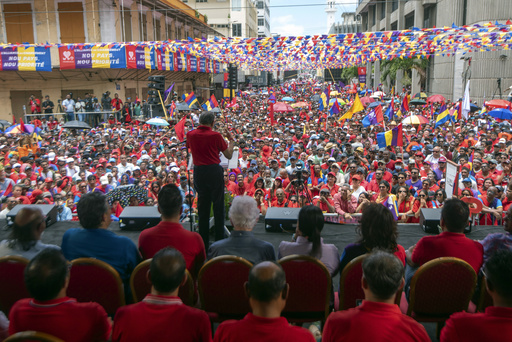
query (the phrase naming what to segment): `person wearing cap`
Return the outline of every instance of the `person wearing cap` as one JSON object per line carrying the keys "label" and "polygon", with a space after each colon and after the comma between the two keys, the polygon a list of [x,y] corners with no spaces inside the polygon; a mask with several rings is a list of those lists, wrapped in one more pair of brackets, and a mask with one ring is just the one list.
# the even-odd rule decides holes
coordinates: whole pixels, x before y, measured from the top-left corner
{"label": "person wearing cap", "polygon": [[323,213],[332,213],[336,212],[334,202],[329,190],[325,188],[324,188],[319,191],[319,196],[315,196],[313,199],[313,205],[315,205],[321,209]]}
{"label": "person wearing cap", "polygon": [[357,198],[359,198],[359,195],[364,192],[366,193],[366,189],[362,185],[362,176],[358,174],[357,174],[352,177],[352,182],[351,186],[352,194]]}
{"label": "person wearing cap", "polygon": [[[463,189],[465,187],[462,181],[463,181],[463,179],[469,178],[471,181],[471,188],[474,190],[478,190],[477,181],[475,178],[470,175],[469,169],[467,166],[463,166],[460,171],[459,176],[459,183],[458,185],[460,189]],[[482,180],[482,185],[483,183],[483,178]]]}
{"label": "person wearing cap", "polygon": [[327,182],[320,188],[323,189],[328,189],[332,197],[333,196],[337,194],[339,190],[339,186],[335,184],[336,180],[336,176],[333,172],[329,172],[327,175]]}
{"label": "person wearing cap", "polygon": [[480,215],[480,225],[496,225],[501,222],[503,213],[503,208],[501,200],[497,196],[497,190],[495,186],[490,186],[487,190],[485,194],[481,194],[477,197],[483,204],[482,213],[484,213]]}
{"label": "person wearing cap", "polygon": [[75,165],[75,160],[71,157],[70,157],[66,159],[66,167],[65,165],[66,172],[66,176],[71,177],[73,177],[75,174],[80,172],[80,168],[79,167]]}
{"label": "person wearing cap", "polygon": [[95,187],[93,191],[95,192],[99,192],[105,194],[106,194],[112,190],[113,189],[111,185],[109,183],[108,177],[105,175],[104,175],[100,177],[100,185]]}

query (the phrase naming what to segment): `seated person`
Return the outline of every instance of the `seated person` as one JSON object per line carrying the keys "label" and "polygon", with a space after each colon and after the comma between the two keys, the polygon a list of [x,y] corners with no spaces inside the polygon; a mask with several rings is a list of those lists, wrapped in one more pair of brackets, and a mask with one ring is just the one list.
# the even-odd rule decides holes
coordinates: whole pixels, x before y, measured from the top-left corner
{"label": "seated person", "polygon": [[504,220],[504,232],[493,233],[488,235],[480,242],[482,245],[484,250],[483,259],[484,264],[497,250],[503,249],[512,251],[512,205],[507,211]]}
{"label": "seated person", "polygon": [[258,221],[259,217],[259,211],[256,201],[252,198],[248,196],[238,196],[233,199],[229,212],[229,218],[234,228],[231,234],[228,238],[214,242],[209,248],[208,255],[208,259],[223,255],[233,255],[242,257],[254,264],[267,260],[271,261],[275,261],[275,251],[273,245],[268,242],[255,238],[252,230]]}
{"label": "seated person", "polygon": [[7,216],[12,209],[18,204],[19,204],[19,200],[14,197],[7,197],[5,201],[6,205],[4,209],[1,211],[0,212],[0,219],[6,219]]}
{"label": "seated person", "polygon": [[30,261],[25,270],[25,283],[28,291],[33,298],[22,299],[15,303],[10,312],[9,334],[25,331],[37,331],[49,334],[67,342],[81,341],[85,342],[109,340],[111,330],[111,325],[104,309],[98,304],[93,302],[79,303],[74,299],[66,296],[66,292],[69,281],[69,269],[67,261],[59,250],[48,248],[39,253]]}
{"label": "seated person", "polygon": [[147,276],[152,285],[151,292],[139,303],[122,307],[116,312],[112,337],[113,342],[142,341],[211,341],[211,330],[208,315],[203,311],[184,305],[178,295],[179,287],[186,282],[186,263],[181,253],[175,249],[166,247],[155,254],[151,262],[150,269]]}
{"label": "seated person", "polygon": [[322,211],[322,212],[333,213],[336,211],[334,202],[332,197],[330,194],[329,190],[325,188],[324,188],[320,190],[318,198],[314,199],[314,205],[318,206]]}
{"label": "seated person", "polygon": [[365,299],[360,306],[348,310],[331,313],[326,322],[323,332],[322,342],[341,341],[423,341],[428,342],[430,339],[424,327],[412,318],[403,314],[400,309],[395,303],[396,292],[404,286],[404,268],[402,262],[392,254],[382,251],[377,251],[368,255],[362,263],[363,275],[361,283],[365,295]]}
{"label": "seated person", "polygon": [[0,242],[0,257],[11,255],[20,256],[30,260],[44,249],[49,248],[60,250],[59,246],[41,243],[41,238],[42,234],[46,228],[46,219],[40,209],[36,206],[28,206],[19,210],[16,215],[10,236],[10,238]]}
{"label": "seated person", "polygon": [[466,342],[479,341],[501,341],[510,340],[512,333],[512,286],[512,251],[508,250],[497,250],[489,259],[483,268],[484,273],[486,277],[485,282],[487,291],[493,300],[493,306],[485,308],[485,313],[471,313],[462,312],[453,314],[446,322],[445,326],[441,332],[441,341],[453,342],[462,341]]}
{"label": "seated person", "polygon": [[139,236],[139,249],[144,259],[152,258],[160,249],[167,247],[172,247],[180,251],[183,255],[186,262],[187,268],[195,279],[206,258],[205,246],[201,237],[198,233],[187,230],[180,223],[180,218],[183,200],[179,188],[173,184],[166,184],[160,191],[158,195],[158,209],[163,219],[154,227],[143,230]]}
{"label": "seated person", "polygon": [[280,317],[282,311],[285,307],[289,289],[284,272],[280,265],[269,261],[264,261],[252,267],[249,276],[248,282],[245,283],[245,292],[249,298],[249,302],[253,312],[246,315],[243,320],[237,321],[231,320],[221,323],[217,329],[214,338],[214,342],[264,341],[269,342],[286,341],[301,342],[305,341],[310,342],[316,341],[310,332],[303,328],[290,325],[285,317]]}
{"label": "seated person", "polygon": [[141,260],[140,255],[134,243],[127,237],[117,235],[108,229],[111,222],[111,209],[106,200],[106,196],[99,192],[93,192],[82,195],[77,205],[77,211],[80,223],[83,228],[71,228],[64,233],[61,246],[64,256],[70,261],[74,259],[84,257],[95,258],[110,264],[119,274],[125,285],[125,293],[128,299],[129,289],[129,279],[132,272],[135,267]]}

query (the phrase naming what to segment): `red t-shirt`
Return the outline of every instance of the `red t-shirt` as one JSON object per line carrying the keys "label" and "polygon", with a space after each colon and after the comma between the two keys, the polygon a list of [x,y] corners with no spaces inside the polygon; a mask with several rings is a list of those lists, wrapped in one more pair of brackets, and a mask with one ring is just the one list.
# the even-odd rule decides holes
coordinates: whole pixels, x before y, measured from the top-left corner
{"label": "red t-shirt", "polygon": [[242,320],[238,321],[231,320],[221,323],[217,329],[214,338],[214,342],[237,342],[241,341],[248,342],[255,341],[278,342],[314,342],[315,340],[312,334],[307,330],[301,327],[291,326],[284,317],[274,318],[264,318],[248,313]]}
{"label": "red t-shirt", "polygon": [[228,145],[220,133],[212,131],[211,127],[205,126],[200,126],[195,129],[187,133],[187,147],[191,149],[194,165],[198,166],[205,165],[220,164],[219,152],[227,150]]}
{"label": "red t-shirt", "polygon": [[277,198],[271,202],[271,207],[285,207],[287,203],[286,199],[281,203],[278,202]]}
{"label": "red t-shirt", "polygon": [[203,240],[199,234],[195,232],[191,232],[183,228],[181,224],[161,221],[157,226],[142,231],[139,237],[138,243],[141,254],[144,259],[152,258],[157,252],[166,247],[172,247],[181,252],[185,260],[187,268],[195,279],[206,258],[206,254]]}
{"label": "red t-shirt", "polygon": [[364,300],[361,306],[347,310],[332,313],[328,318],[323,329],[322,342],[347,341],[382,341],[382,340],[431,342],[431,341],[424,327],[412,318],[401,313],[400,308],[395,304],[390,304],[374,302]]}
{"label": "red t-shirt", "polygon": [[9,318],[10,322],[9,329],[9,334],[25,331],[37,331],[46,333],[54,336],[67,342],[81,341],[86,342],[108,340],[111,331],[111,327],[105,310],[98,304],[93,302],[83,303],[78,303],[74,298],[64,297],[63,298],[47,301],[40,302],[30,298],[22,299],[15,303],[10,312]]}
{"label": "red t-shirt", "polygon": [[443,232],[441,234],[434,236],[426,236],[420,239],[416,245],[412,254],[412,261],[416,264],[422,265],[431,260],[442,257],[455,257],[464,260],[472,266],[476,273],[478,273],[482,265],[483,259],[483,246],[479,242],[468,239],[463,233]]}
{"label": "red t-shirt", "polygon": [[148,294],[143,301],[135,304],[122,307],[116,312],[112,336],[112,341],[116,342],[161,341],[188,341],[211,342],[211,333],[210,322],[208,316],[204,311],[184,305],[179,297],[160,296]]}

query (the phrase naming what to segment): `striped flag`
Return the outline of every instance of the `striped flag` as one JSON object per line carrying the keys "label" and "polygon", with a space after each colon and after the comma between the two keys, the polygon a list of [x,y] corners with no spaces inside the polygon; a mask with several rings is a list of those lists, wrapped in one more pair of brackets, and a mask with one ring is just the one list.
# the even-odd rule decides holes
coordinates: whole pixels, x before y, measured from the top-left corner
{"label": "striped flag", "polygon": [[383,132],[377,134],[377,141],[379,148],[381,148],[389,146],[403,146],[403,138],[402,123],[400,123],[400,124],[391,130]]}

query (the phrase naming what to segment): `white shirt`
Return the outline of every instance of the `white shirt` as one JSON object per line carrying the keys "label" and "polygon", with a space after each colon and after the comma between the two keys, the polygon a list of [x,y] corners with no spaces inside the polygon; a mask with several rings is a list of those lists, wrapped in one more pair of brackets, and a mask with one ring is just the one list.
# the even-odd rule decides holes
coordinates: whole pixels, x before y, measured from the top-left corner
{"label": "white shirt", "polygon": [[10,212],[10,209],[6,208],[4,210],[0,211],[0,219],[6,219],[6,215]]}
{"label": "white shirt", "polygon": [[68,168],[70,167],[66,165],[65,170],[66,168],[66,176],[71,177],[72,177],[80,172],[80,169],[77,165],[73,166],[73,168]]}
{"label": "white shirt", "polygon": [[117,165],[119,178],[129,170],[129,171],[133,173],[133,170],[135,166],[131,163],[127,163],[126,166],[125,166],[120,163],[120,164]]}
{"label": "white shirt", "polygon": [[75,108],[75,102],[71,99],[65,99],[64,101],[63,99],[62,105],[65,109],[66,112],[74,112]]}

